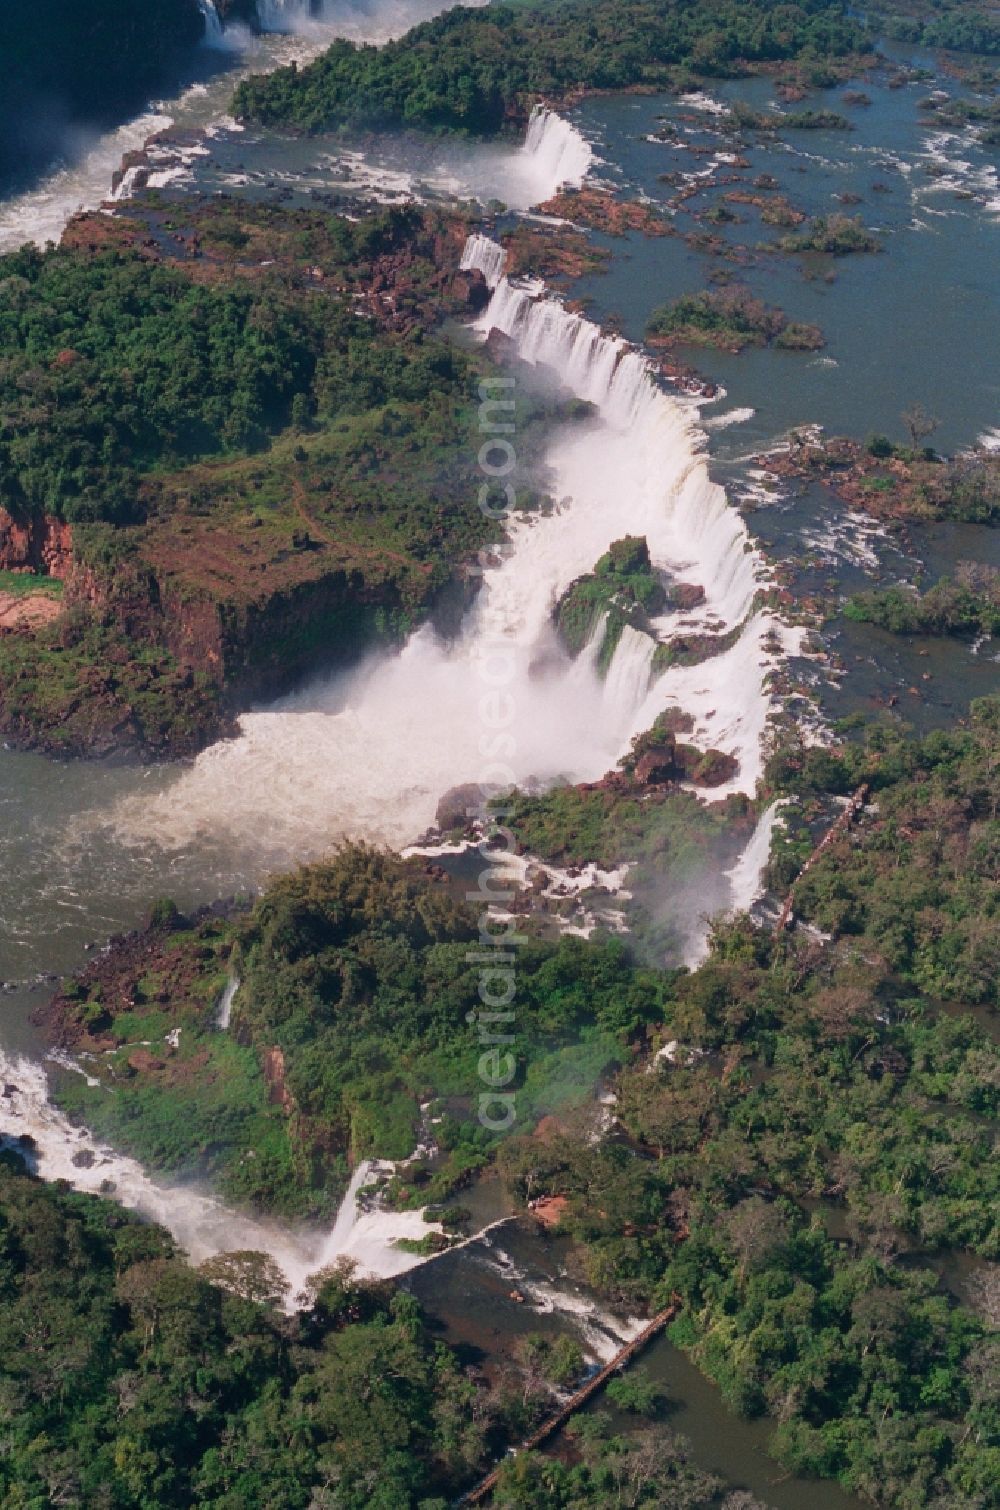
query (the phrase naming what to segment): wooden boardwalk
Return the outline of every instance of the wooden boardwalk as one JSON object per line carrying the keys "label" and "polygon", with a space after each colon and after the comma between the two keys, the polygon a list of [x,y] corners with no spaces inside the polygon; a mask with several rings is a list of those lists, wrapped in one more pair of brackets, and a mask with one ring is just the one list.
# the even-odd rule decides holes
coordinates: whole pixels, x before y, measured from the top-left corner
{"label": "wooden boardwalk", "polygon": [[[528,1451],[540,1446],[563,1427],[572,1415],[597,1394],[614,1375],[622,1370],[677,1314],[679,1307],[676,1302],[659,1313],[597,1373],[593,1376],[528,1438],[515,1451]],[[468,1493],[458,1501],[459,1505],[479,1505],[487,1501],[496,1485],[503,1465],[501,1464]]]}
{"label": "wooden boardwalk", "polygon": [[779,936],[787,927],[791,919],[794,902],[795,887],[824,853],[848,828],[864,803],[869,790],[868,784],[862,784],[853,795],[848,803],[814,849],[793,882],[786,897],[775,931]]}

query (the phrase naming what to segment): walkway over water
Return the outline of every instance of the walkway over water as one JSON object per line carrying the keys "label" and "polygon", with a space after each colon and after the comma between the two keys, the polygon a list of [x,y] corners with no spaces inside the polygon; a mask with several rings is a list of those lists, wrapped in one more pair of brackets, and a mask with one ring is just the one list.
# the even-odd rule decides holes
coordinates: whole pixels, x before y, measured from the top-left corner
{"label": "walkway over water", "polygon": [[[604,1368],[594,1375],[530,1436],[522,1444],[518,1451],[528,1451],[537,1448],[563,1427],[572,1415],[590,1400],[615,1374],[619,1372],[661,1331],[674,1319],[680,1307],[676,1302],[654,1317],[633,1339],[626,1344]],[[487,1503],[498,1481],[502,1468],[502,1463],[458,1502],[461,1506]]]}

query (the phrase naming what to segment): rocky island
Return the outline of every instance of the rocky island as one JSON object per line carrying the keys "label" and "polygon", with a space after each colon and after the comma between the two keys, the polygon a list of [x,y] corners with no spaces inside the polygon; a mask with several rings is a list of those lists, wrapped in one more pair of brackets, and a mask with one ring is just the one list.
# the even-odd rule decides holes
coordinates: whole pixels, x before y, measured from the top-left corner
{"label": "rocky island", "polygon": [[[151,8],[104,0],[42,19],[13,4],[14,67],[103,135],[0,204],[0,1163],[3,1504],[431,1510],[453,1503],[678,1510],[990,1510],[996,1501],[998,991],[997,392],[991,349],[996,27],[964,0],[860,14],[837,0],[585,0],[351,13],[319,0],[178,0]],[[131,87],[139,110],[173,70],[177,91],[136,138],[117,136]],[[33,127],[23,91],[10,106],[23,140]]]}

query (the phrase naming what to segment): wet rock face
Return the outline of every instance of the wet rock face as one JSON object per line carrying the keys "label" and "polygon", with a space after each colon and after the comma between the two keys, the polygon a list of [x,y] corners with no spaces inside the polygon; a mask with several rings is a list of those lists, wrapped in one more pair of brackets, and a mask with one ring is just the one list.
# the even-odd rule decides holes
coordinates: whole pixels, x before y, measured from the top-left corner
{"label": "wet rock face", "polygon": [[456,276],[468,284],[466,296],[469,307],[475,312],[481,312],[490,301],[491,292],[484,275],[479,269],[469,269]]}
{"label": "wet rock face", "polygon": [[701,751],[692,746],[682,745],[677,747],[677,762],[682,778],[697,786],[714,787],[722,785],[736,776],[739,769],[739,762],[734,756],[718,750]]}
{"label": "wet rock face", "polygon": [[735,757],[724,752],[713,749],[703,751],[691,745],[677,743],[667,734],[656,745],[643,751],[634,767],[633,780],[637,786],[654,787],[684,781],[700,787],[713,787],[725,784],[738,773],[739,765]]}
{"label": "wet rock face", "polygon": [[670,606],[680,611],[689,611],[705,603],[706,595],[704,587],[694,584],[678,582],[673,584],[669,590],[668,597]]}
{"label": "wet rock face", "polygon": [[642,755],[634,770],[635,781],[640,785],[659,785],[676,780],[678,773],[676,762],[676,747],[673,740],[649,750]]}
{"label": "wet rock face", "polygon": [[280,1047],[275,1046],[265,1051],[262,1061],[262,1070],[268,1089],[268,1099],[271,1104],[279,1106],[284,1112],[289,1113],[294,1105],[292,1096],[286,1085],[286,1068],[284,1054]]}

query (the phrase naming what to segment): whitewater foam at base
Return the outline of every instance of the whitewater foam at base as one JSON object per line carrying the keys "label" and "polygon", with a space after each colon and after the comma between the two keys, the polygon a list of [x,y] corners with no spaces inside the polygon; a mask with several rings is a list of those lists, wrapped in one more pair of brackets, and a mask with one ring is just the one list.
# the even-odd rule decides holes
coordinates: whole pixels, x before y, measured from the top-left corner
{"label": "whitewater foam at base", "polygon": [[[259,0],[263,31],[276,34],[254,38],[244,25],[220,25],[212,0],[199,0],[206,24],[206,42],[214,54],[231,53],[231,67],[217,57],[220,67],[207,82],[188,83],[174,99],[156,101],[146,112],[106,133],[79,133],[66,145],[66,160],[31,188],[0,202],[0,253],[12,251],[29,242],[43,247],[49,240],[57,242],[70,219],[81,210],[97,210],[112,194],[112,182],[125,154],[142,149],[151,136],[172,126],[197,130],[227,122],[234,86],[244,72],[267,72],[279,66],[310,61],[339,36],[353,41],[381,44],[450,7],[441,0],[373,0],[370,6],[345,0],[326,0],[315,14],[308,0]],[[466,0],[474,6],[486,0]]]}
{"label": "whitewater foam at base", "polygon": [[[153,840],[168,849],[226,836],[273,865],[321,854],[342,837],[360,837],[398,847],[411,843],[432,823],[442,793],[469,781],[592,781],[608,770],[666,707],[678,706],[695,718],[694,743],[735,755],[739,773],[712,796],[754,789],[762,768],[762,744],[771,703],[765,678],[795,637],[754,603],[767,574],[741,519],[709,477],[696,408],[659,390],[643,357],[555,301],[503,279],[499,251],[485,237],[473,237],[463,264],[479,266],[496,287],[478,328],[503,330],[525,361],[558,375],[564,387],[595,406],[595,419],[561,428],[552,439],[545,459],[563,504],[541,518],[513,518],[503,561],[484,571],[481,591],[456,641],[447,644],[426,626],[401,650],[241,719],[239,739],[216,744],[160,796],[122,803],[114,818],[126,839]],[[627,534],[646,536],[654,564],[703,585],[707,601],[696,617],[683,615],[684,630],[712,624],[736,637],[727,649],[699,665],[673,668],[651,682],[652,641],[632,631],[623,635],[604,681],[589,654],[570,661],[554,637],[552,605],[575,578],[589,571],[613,540]],[[511,695],[510,752],[499,762],[487,752],[495,741],[483,724],[482,704],[499,684]],[[476,479],[476,441],[470,439],[470,483]],[[681,621],[669,614],[656,622],[662,633]]]}
{"label": "whitewater foam at base", "polygon": [[395,1246],[399,1238],[421,1238],[441,1227],[424,1221],[421,1211],[390,1212],[360,1200],[360,1192],[377,1174],[393,1167],[364,1161],[358,1165],[329,1234],[297,1236],[275,1224],[234,1213],[218,1199],[191,1187],[162,1185],[149,1177],[138,1162],[99,1143],[86,1129],[74,1126],[49,1100],[46,1074],[39,1064],[0,1051],[0,1078],[6,1091],[0,1099],[0,1143],[17,1148],[21,1138],[30,1140],[20,1148],[29,1162],[46,1180],[65,1180],[76,1190],[107,1195],[165,1227],[196,1265],[220,1253],[250,1251],[266,1253],[279,1265],[289,1283],[289,1300],[293,1303],[311,1275],[343,1256],[353,1258],[364,1273],[390,1278],[418,1265],[422,1259]]}
{"label": "whitewater foam at base", "polygon": [[539,180],[539,199],[549,198],[561,186],[580,187],[594,162],[592,148],[579,131],[559,115],[542,105],[536,105],[532,112],[521,157],[530,163]]}

